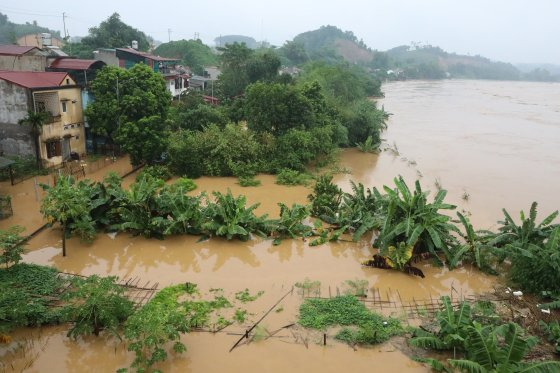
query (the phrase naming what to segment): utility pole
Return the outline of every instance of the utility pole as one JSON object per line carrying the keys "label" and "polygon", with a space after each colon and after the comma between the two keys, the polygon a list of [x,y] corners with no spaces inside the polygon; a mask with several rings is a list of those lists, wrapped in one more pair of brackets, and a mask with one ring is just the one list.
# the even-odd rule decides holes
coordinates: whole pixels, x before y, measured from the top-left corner
{"label": "utility pole", "polygon": [[172,29],[169,28],[168,31],[168,35],[169,43],[171,41],[171,37]]}
{"label": "utility pole", "polygon": [[64,33],[64,37],[66,40],[68,36],[66,26],[65,20],[66,16],[64,11],[62,14],[63,22]]}
{"label": "utility pole", "polygon": [[198,40],[199,38],[199,34],[200,33],[196,32],[194,34],[194,40]]}

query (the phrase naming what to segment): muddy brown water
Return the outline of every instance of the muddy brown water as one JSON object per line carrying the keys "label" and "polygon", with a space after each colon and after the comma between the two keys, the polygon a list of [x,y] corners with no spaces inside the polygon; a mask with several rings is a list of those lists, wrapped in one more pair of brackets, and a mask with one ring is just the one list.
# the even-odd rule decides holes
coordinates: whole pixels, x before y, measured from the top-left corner
{"label": "muddy brown water", "polygon": [[[371,236],[357,243],[341,242],[311,248],[304,240],[287,240],[275,247],[270,240],[257,239],[247,242],[228,242],[219,238],[197,243],[198,237],[171,237],[163,241],[122,234],[114,235],[100,234],[93,244],[86,245],[73,238],[68,241],[68,258],[60,255],[60,230],[50,228],[30,241],[25,261],[54,266],[65,272],[136,277],[165,286],[188,281],[197,283],[205,293],[210,288],[223,288],[231,299],[235,291],[246,288],[265,291],[263,296],[245,307],[253,314],[246,323],[233,325],[219,334],[191,333],[182,338],[188,349],[182,356],[173,356],[160,368],[174,372],[216,372],[220,371],[275,372],[290,371],[323,372],[358,371],[428,371],[399,351],[391,342],[372,348],[354,350],[329,338],[326,348],[311,336],[307,345],[296,343],[286,335],[241,346],[229,354],[229,349],[239,337],[226,334],[243,332],[297,282],[308,278],[321,281],[321,296],[344,292],[344,280],[363,279],[382,294],[394,294],[397,289],[403,300],[421,299],[454,293],[463,295],[482,293],[491,289],[497,280],[466,267],[451,272],[425,263],[419,264],[427,278],[421,279],[394,272],[362,267],[360,263],[372,256]],[[558,198],[554,191],[560,181],[560,84],[466,81],[392,83],[384,86],[386,97],[380,102],[392,114],[385,137],[388,146],[396,145],[399,152],[388,150],[377,155],[365,154],[353,149],[341,152],[340,166],[348,169],[352,174],[338,174],[334,180],[347,191],[351,179],[372,187],[390,183],[395,175],[402,174],[411,186],[418,176],[427,189],[435,190],[436,179],[449,191],[448,200],[471,213],[476,228],[490,228],[501,216],[501,208],[506,207],[515,214],[538,199],[541,216],[559,207]],[[76,343],[65,337],[67,327],[51,327],[38,330],[19,330],[14,335],[14,341],[27,341],[24,347],[16,348],[16,342],[0,350],[0,372],[11,364],[18,370],[33,361],[29,371],[85,372],[90,371],[114,371],[129,364],[132,358],[124,346],[111,339],[86,338]],[[218,190],[247,195],[249,203],[261,203],[257,213],[278,215],[277,202],[304,203],[311,189],[303,187],[286,187],[275,185],[273,176],[261,175],[262,187],[242,188],[231,178],[199,178],[195,192]],[[295,292],[282,301],[282,312],[272,312],[261,324],[268,330],[274,330],[295,321],[302,297]],[[125,180],[125,186],[133,181],[133,175]],[[18,212],[14,219],[26,220]],[[469,196],[468,202],[461,198],[466,192]]]}

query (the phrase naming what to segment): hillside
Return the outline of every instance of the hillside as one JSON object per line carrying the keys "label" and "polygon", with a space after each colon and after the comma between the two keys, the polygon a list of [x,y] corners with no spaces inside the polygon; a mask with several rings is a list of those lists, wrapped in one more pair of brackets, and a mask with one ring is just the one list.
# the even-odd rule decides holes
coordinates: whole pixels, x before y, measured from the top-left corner
{"label": "hillside", "polygon": [[196,74],[202,74],[203,66],[217,65],[218,61],[218,58],[211,48],[204,44],[199,40],[180,40],[161,44],[154,50],[154,54],[164,57],[181,59],[182,64],[190,67]]}
{"label": "hillside", "polygon": [[245,43],[248,48],[255,49],[258,47],[258,42],[252,37],[241,35],[221,35],[223,36],[215,37],[214,42],[216,47],[223,47],[227,44],[232,44],[236,42],[239,43]]}
{"label": "hillside", "polygon": [[8,19],[7,15],[0,13],[0,44],[11,44],[15,43],[17,39],[21,36],[33,33],[41,33],[46,32],[50,33],[59,38],[61,37],[59,31],[51,30],[45,27],[39,26],[36,21],[31,22],[33,23],[17,24],[12,22]]}

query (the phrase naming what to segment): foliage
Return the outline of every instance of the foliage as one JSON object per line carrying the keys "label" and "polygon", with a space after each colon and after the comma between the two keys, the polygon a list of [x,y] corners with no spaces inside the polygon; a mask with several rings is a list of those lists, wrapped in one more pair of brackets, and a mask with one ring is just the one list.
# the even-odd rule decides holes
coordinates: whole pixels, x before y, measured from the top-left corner
{"label": "foliage", "polygon": [[277,175],[276,184],[289,186],[302,185],[307,186],[311,177],[308,174],[299,172],[294,170],[286,169],[282,169]]}
{"label": "foliage", "polygon": [[150,175],[152,178],[159,179],[166,181],[172,178],[172,174],[167,166],[163,165],[151,165],[143,168],[141,172],[137,175],[136,180],[137,181],[141,180],[145,175]]}
{"label": "foliage", "polygon": [[266,216],[257,217],[253,211],[260,205],[257,204],[246,207],[246,196],[234,197],[229,190],[226,194],[218,192],[213,192],[216,201],[207,201],[207,206],[204,212],[204,221],[202,227],[206,234],[224,237],[229,240],[236,238],[245,241],[249,239],[251,234],[265,235],[267,231],[266,222]]}
{"label": "foliage", "polygon": [[27,22],[24,24],[19,24],[9,21],[8,16],[0,13],[0,44],[16,44],[18,38],[25,35],[41,33],[50,33],[56,37],[61,38],[60,33],[57,31],[48,29],[47,27],[43,27],[38,25],[36,21],[31,22]]}
{"label": "foliage", "polygon": [[250,294],[249,289],[246,288],[245,290],[238,292],[235,294],[235,298],[243,303],[253,302],[254,301],[264,294],[264,291],[260,291],[253,295]]}
{"label": "foliage", "polygon": [[384,186],[388,201],[383,226],[374,244],[380,248],[380,254],[385,257],[390,246],[397,247],[401,242],[408,246],[412,246],[414,254],[428,252],[438,261],[437,252],[443,252],[448,259],[451,255],[449,245],[454,241],[450,233],[459,230],[450,221],[450,217],[441,213],[440,210],[451,210],[456,207],[443,202],[447,192],[443,190],[438,191],[432,203],[428,202],[428,193],[421,190],[420,182],[416,180],[414,192],[410,190],[402,177],[394,178],[396,188],[394,189]]}
{"label": "foliage", "polygon": [[247,310],[240,309],[236,309],[235,311],[234,320],[241,324],[244,323],[247,317]]}
{"label": "foliage", "polygon": [[168,139],[167,131],[169,123],[154,115],[146,118],[142,118],[136,122],[126,122],[115,132],[115,139],[117,143],[121,145],[122,149],[130,155],[130,160],[132,165],[139,165],[144,163],[151,164],[160,160],[167,147]]}
{"label": "foliage", "polygon": [[6,268],[9,268],[10,264],[15,265],[19,263],[22,259],[22,255],[24,251],[25,238],[20,235],[26,229],[20,226],[12,226],[5,230],[0,230],[0,265],[5,264]]}
{"label": "foliage", "polygon": [[60,175],[55,185],[52,187],[45,185],[41,185],[46,191],[46,195],[43,199],[41,205],[41,212],[50,224],[56,222],[60,223],[63,229],[63,253],[65,256],[65,243],[64,239],[67,233],[74,231],[79,234],[81,239],[87,241],[91,241],[95,236],[95,230],[91,218],[90,213],[92,206],[87,182],[83,182],[76,183],[71,176]]}
{"label": "foliage", "polygon": [[303,221],[310,215],[309,207],[296,204],[293,204],[291,208],[282,203],[278,203],[280,210],[280,217],[272,222],[273,228],[272,236],[275,237],[274,241],[274,245],[280,244],[281,240],[284,238],[306,237],[312,234],[312,227],[303,223]]}
{"label": "foliage", "polygon": [[492,233],[488,231],[482,231],[476,232],[473,227],[468,218],[459,212],[457,212],[457,215],[464,231],[460,233],[463,242],[457,244],[453,251],[453,255],[448,264],[449,268],[454,268],[458,263],[461,260],[465,259],[471,262],[478,268],[484,271],[495,273],[491,265],[494,247],[488,243],[492,237]]}
{"label": "foliage", "polygon": [[329,174],[325,174],[318,177],[313,193],[308,196],[308,198],[312,204],[311,211],[312,216],[321,217],[324,215],[333,216],[337,212],[343,195],[342,190],[337,185],[332,182],[333,176]]}
{"label": "foliage", "polygon": [[243,187],[254,187],[259,186],[261,185],[261,181],[257,179],[253,176],[240,176],[238,179],[238,184]]}
{"label": "foliage", "polygon": [[497,234],[491,242],[500,248],[499,252],[502,256],[510,259],[511,267],[509,274],[510,279],[524,290],[536,293],[546,292],[559,293],[556,284],[560,282],[560,226],[552,224],[558,215],[557,210],[545,218],[541,223],[537,224],[536,220],[537,214],[537,205],[535,201],[531,206],[528,218],[522,210],[520,214],[521,225],[516,224],[508,212],[503,210],[505,218],[501,225]]}
{"label": "foliage", "polygon": [[51,300],[56,298],[66,283],[59,278],[56,269],[49,267],[20,263],[5,269],[0,269],[0,312],[0,332],[8,331],[19,326],[30,326],[55,323],[61,320],[60,310],[52,306]]}
{"label": "foliage", "polygon": [[[183,103],[175,107],[173,112],[172,119],[176,127],[181,128],[185,130],[200,131],[209,126],[214,124],[221,128],[225,127],[228,121],[227,117],[221,109],[212,105],[202,102],[193,104]],[[188,93],[190,95],[195,93]]]}
{"label": "foliage", "polygon": [[545,321],[539,320],[539,325],[541,329],[547,337],[548,341],[555,346],[555,352],[560,355],[560,323],[557,321],[552,321],[548,323],[544,322]]}
{"label": "foliage", "polygon": [[357,279],[355,280],[347,280],[344,282],[345,288],[346,286],[345,294],[350,295],[352,295],[358,297],[366,297],[369,284],[367,280],[363,280]]}
{"label": "foliage", "polygon": [[352,326],[358,330],[356,331],[346,328],[337,334],[336,338],[353,344],[359,343],[368,344],[381,343],[402,332],[402,328],[398,320],[391,318],[385,319],[379,315],[369,310],[355,297],[351,295],[346,295],[327,299],[315,298],[309,298],[304,301],[300,307],[299,324],[307,328],[325,330],[330,327],[343,326]]}
{"label": "foliage", "polygon": [[[408,341],[412,346],[440,350],[453,350],[455,355],[460,352],[462,358],[458,359],[455,356],[447,361],[451,367],[470,372],[488,372],[493,371],[502,372],[518,372],[525,371],[530,372],[551,371],[560,368],[560,362],[523,363],[523,358],[537,342],[536,337],[526,336],[524,331],[518,324],[510,323],[497,326],[493,325],[483,325],[472,319],[470,306],[465,302],[461,303],[456,310],[452,305],[449,297],[442,297],[443,310],[435,316],[439,324],[439,331],[431,333],[421,329],[416,329],[414,337]],[[445,366],[442,361],[440,365],[429,360],[425,362],[436,368]]]}
{"label": "foliage", "polygon": [[108,277],[102,278],[94,275],[84,279],[78,277],[72,281],[72,289],[64,294],[64,299],[69,302],[64,311],[64,318],[75,323],[68,333],[69,337],[76,338],[80,336],[93,334],[97,336],[102,330],[106,330],[118,336],[118,328],[133,312],[133,303],[124,297],[124,288],[116,284],[116,277]]}
{"label": "foliage", "polygon": [[198,177],[202,175],[219,176],[231,176],[237,173],[244,177],[246,172],[239,172],[240,170],[250,168],[254,169],[249,174],[256,174],[255,169],[260,170],[259,162],[261,158],[262,146],[252,132],[246,130],[240,125],[228,124],[222,129],[215,125],[211,125],[200,132],[182,131],[172,138],[168,150],[170,167],[175,173],[192,177]]}
{"label": "foliage", "polygon": [[306,279],[302,282],[298,282],[293,285],[300,290],[297,292],[303,296],[319,296],[320,294],[321,282],[319,281],[312,281],[308,278],[304,278]]}
{"label": "foliage", "polygon": [[376,143],[374,143],[374,141],[371,135],[367,137],[365,141],[356,143],[356,147],[362,152],[367,153],[378,153],[379,151],[380,142]]}
{"label": "foliage", "polygon": [[131,366],[139,372],[145,372],[155,364],[167,360],[167,353],[165,347],[168,343],[173,343],[173,351],[180,353],[185,351],[186,347],[180,340],[180,334],[189,332],[189,321],[186,317],[187,311],[179,301],[179,297],[188,293],[188,287],[184,284],[165,288],[159,292],[144,306],[134,314],[129,317],[125,325],[124,335],[128,342],[128,350],[135,352],[135,358]]}
{"label": "foliage", "polygon": [[18,125],[25,125],[30,127],[30,133],[35,145],[35,153],[36,157],[37,165],[41,166],[41,159],[39,143],[39,137],[42,131],[42,127],[47,123],[52,116],[52,113],[40,111],[36,112],[31,110],[29,110],[26,116],[22,119],[18,121]]}
{"label": "foliage", "polygon": [[[119,131],[119,127],[129,123],[133,124],[130,129],[126,129],[121,132],[121,140],[125,140],[124,134],[128,132],[136,137],[143,138],[141,133],[131,132],[148,129],[144,126],[151,124],[162,126],[165,122],[171,98],[162,75],[153,71],[149,66],[142,64],[136,64],[131,68],[126,70],[116,67],[107,66],[98,72],[91,85],[91,92],[95,97],[95,101],[89,103],[85,112],[94,134],[108,137],[113,139]],[[144,118],[149,118],[141,124],[137,123]],[[160,120],[153,119],[156,115]]]}
{"label": "foliage", "polygon": [[343,111],[344,123],[348,130],[348,140],[351,145],[357,145],[361,144],[362,149],[369,151],[378,151],[381,141],[381,133],[386,127],[386,121],[389,115],[382,109],[377,109],[375,103],[365,99],[354,101],[348,110]]}
{"label": "foliage", "polygon": [[218,57],[208,45],[203,44],[201,40],[179,40],[177,41],[171,41],[167,43],[163,43],[157,46],[153,53],[156,55],[169,58],[175,58],[180,59],[182,64],[190,67],[193,72],[198,75],[203,75],[203,68],[206,66],[212,66],[218,64]]}
{"label": "foliage", "polygon": [[[118,13],[114,13],[104,21],[99,24],[99,26],[90,28],[87,36],[82,38],[80,44],[82,50],[86,50],[93,51],[99,48],[128,48],[133,40],[138,41],[139,50],[146,51],[150,48],[150,39],[145,33],[134,28],[122,22]],[[94,56],[90,55],[90,58]]]}

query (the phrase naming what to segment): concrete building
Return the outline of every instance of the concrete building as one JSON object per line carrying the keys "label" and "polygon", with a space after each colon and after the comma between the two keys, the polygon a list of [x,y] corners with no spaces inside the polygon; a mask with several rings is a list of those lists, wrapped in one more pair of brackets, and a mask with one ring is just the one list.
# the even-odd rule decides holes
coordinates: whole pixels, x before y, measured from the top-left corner
{"label": "concrete building", "polygon": [[26,117],[29,111],[41,111],[48,112],[51,117],[50,121],[43,126],[39,140],[39,153],[45,167],[57,165],[70,158],[72,152],[79,154],[85,154],[85,146],[81,89],[66,72],[34,72],[0,71],[0,151],[7,155],[35,155],[34,141],[31,137],[29,128],[18,124],[18,121]]}
{"label": "concrete building", "polygon": [[28,46],[6,45],[0,45],[0,70],[23,71],[44,71],[47,66],[47,59],[48,53],[36,47]]}
{"label": "concrete building", "polygon": [[52,46],[62,48],[65,44],[63,40],[54,36],[49,33],[33,33],[35,34],[30,34],[19,37],[16,42],[20,46],[24,46],[42,48],[48,46]]}

